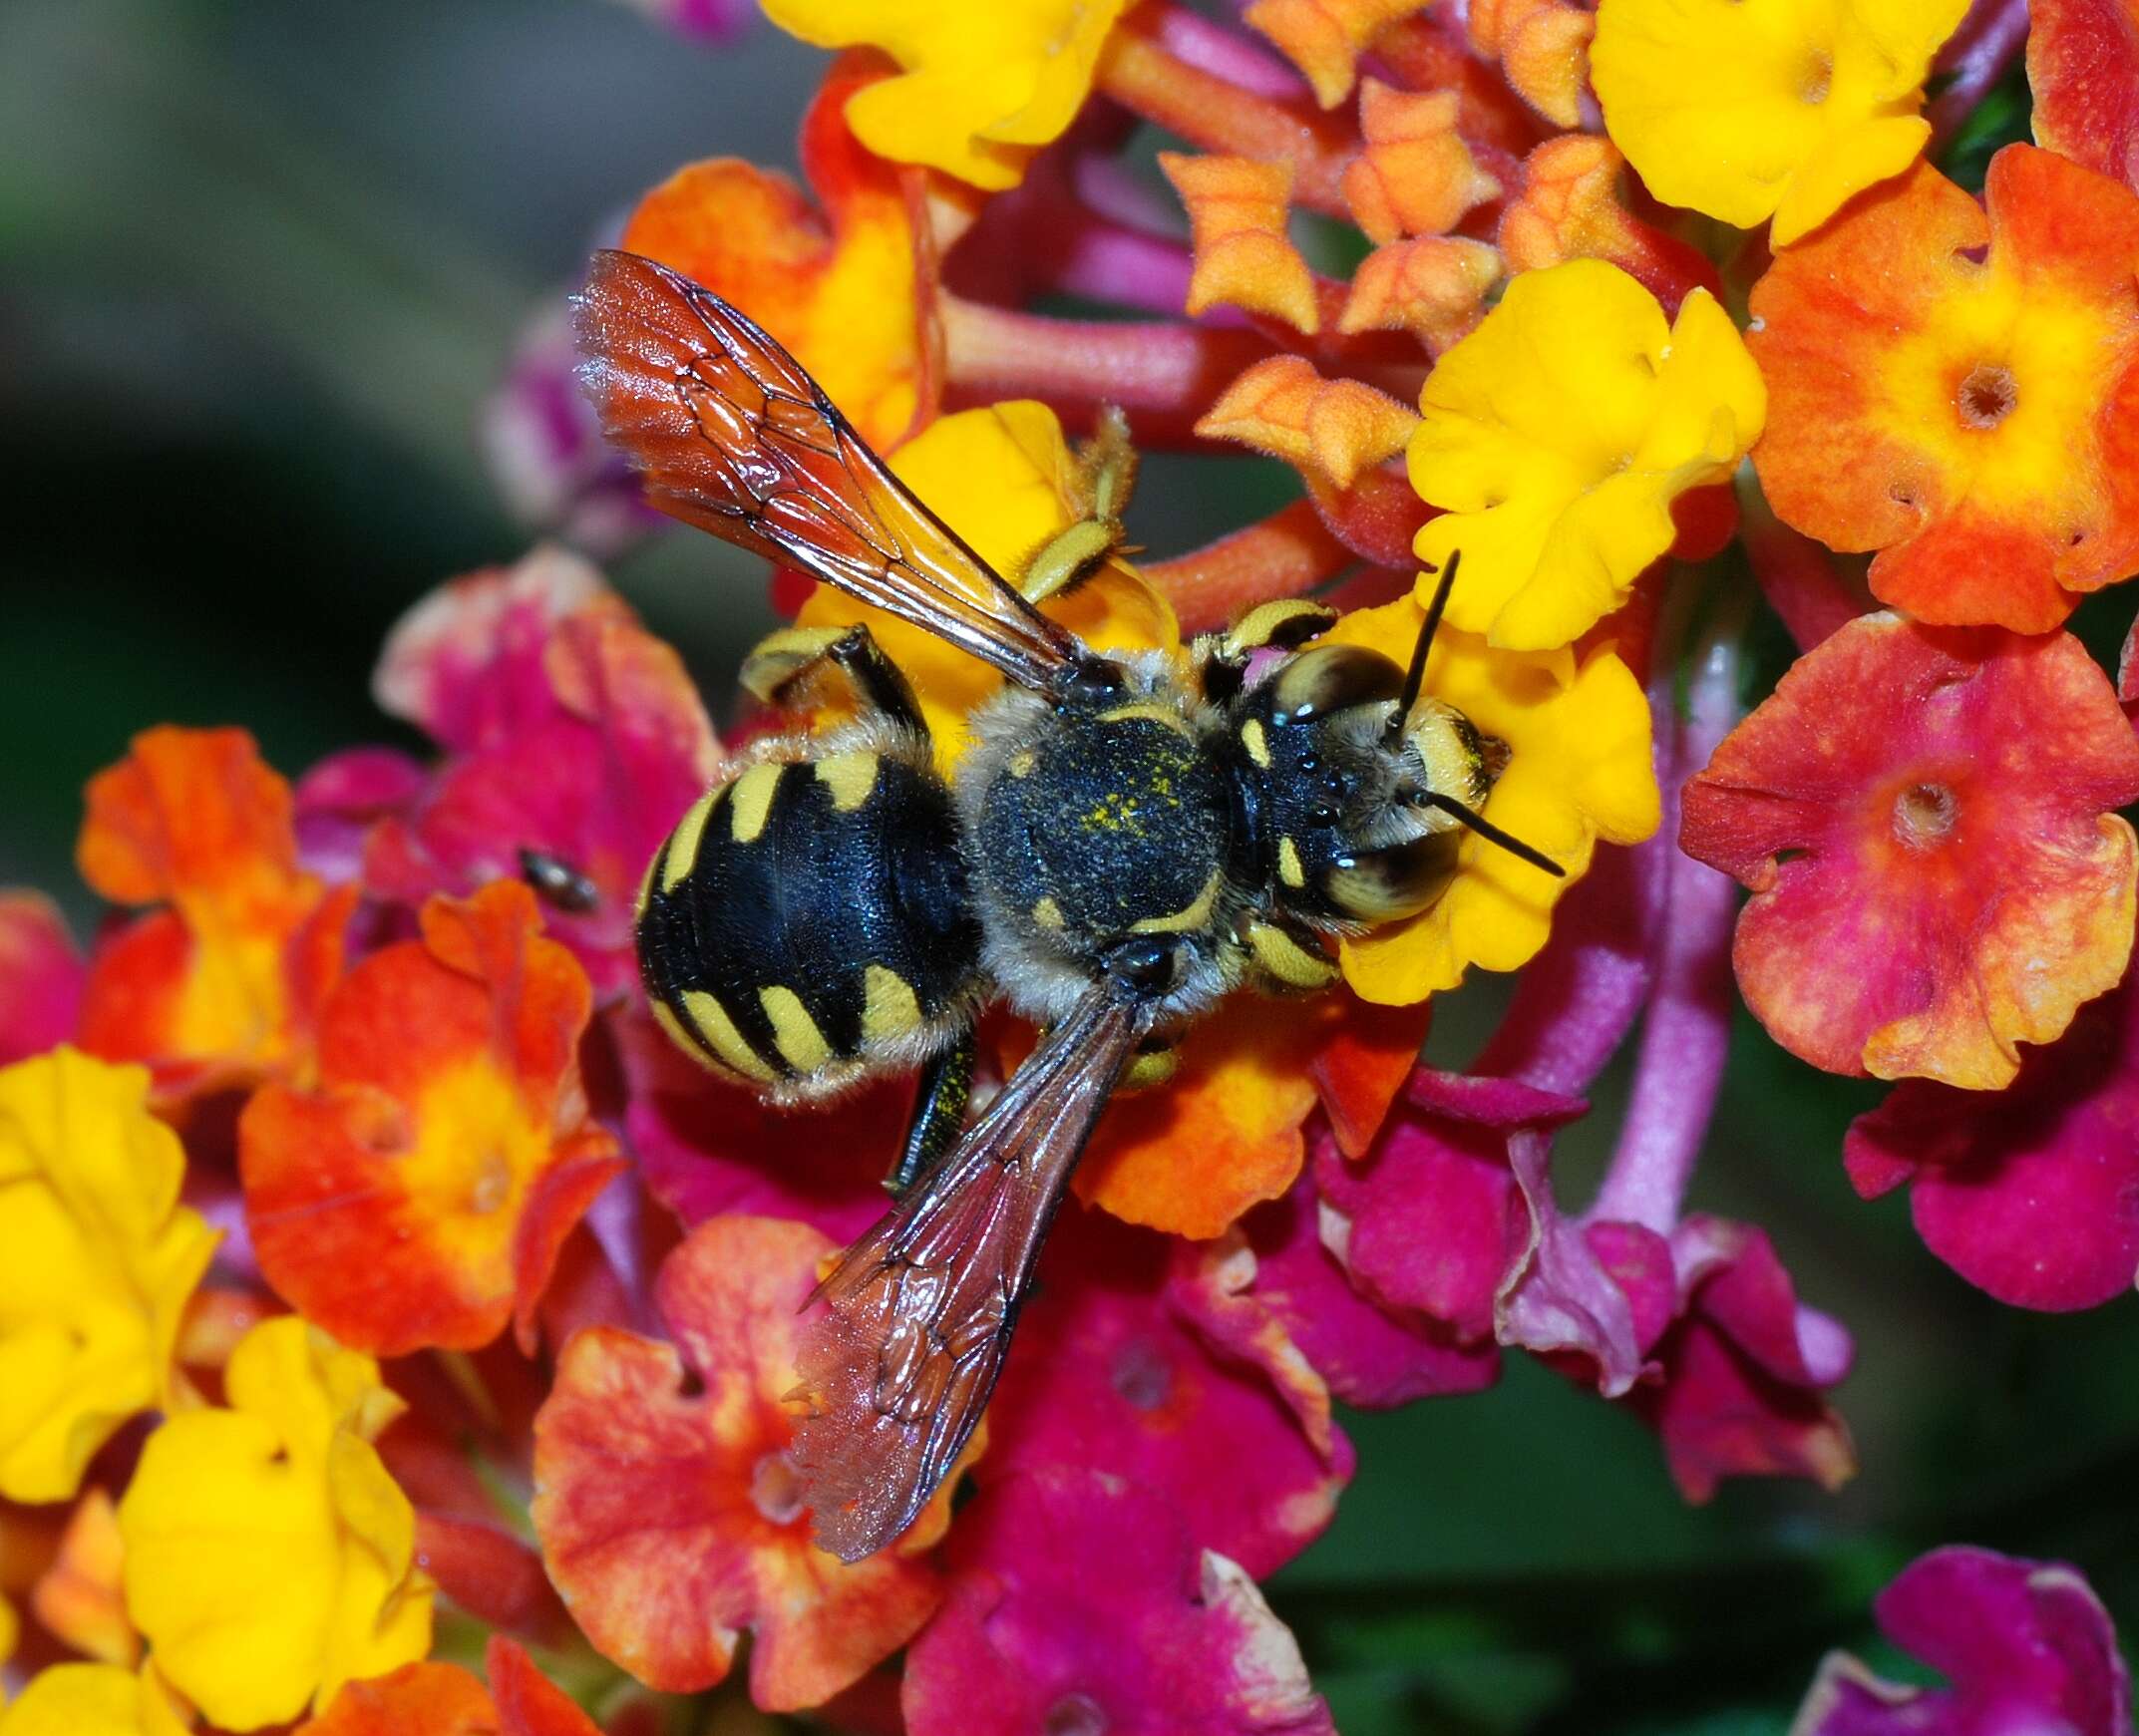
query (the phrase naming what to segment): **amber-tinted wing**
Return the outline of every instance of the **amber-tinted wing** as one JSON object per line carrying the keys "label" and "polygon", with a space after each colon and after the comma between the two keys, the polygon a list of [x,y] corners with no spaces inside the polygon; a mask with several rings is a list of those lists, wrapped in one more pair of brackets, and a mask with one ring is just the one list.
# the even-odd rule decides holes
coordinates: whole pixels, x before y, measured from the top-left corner
{"label": "amber-tinted wing", "polygon": [[849,1251],[819,1291],[829,1308],[806,1328],[797,1363],[809,1409],[793,1448],[821,1545],[850,1562],[876,1552],[904,1533],[951,1468],[980,1417],[997,1377],[1038,1251],[1077,1161],[1143,1028],[1139,1016],[1097,990],[1050,1033],[938,1167]]}
{"label": "amber-tinted wing", "polygon": [[585,386],[610,437],[642,473],[650,502],[675,517],[771,558],[787,561],[876,606],[938,634],[1025,685],[1040,688],[1080,650],[1072,634],[1040,614],[892,476],[794,358],[751,320],[709,291],[653,260],[620,251],[603,251],[593,261],[574,313]]}

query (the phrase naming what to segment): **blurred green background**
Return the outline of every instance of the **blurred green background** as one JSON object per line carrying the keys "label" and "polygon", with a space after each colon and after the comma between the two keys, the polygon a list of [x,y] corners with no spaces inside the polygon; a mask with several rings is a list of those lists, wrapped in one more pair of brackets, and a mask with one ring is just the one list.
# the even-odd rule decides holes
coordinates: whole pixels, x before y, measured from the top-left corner
{"label": "blurred green background", "polygon": [[[85,928],[95,915],[70,867],[82,783],[152,722],[245,723],[285,773],[352,741],[395,738],[366,693],[371,661],[392,618],[439,579],[524,549],[484,474],[473,430],[523,321],[555,298],[606,221],[684,160],[725,151],[792,168],[794,127],[821,57],[765,28],[721,49],[682,44],[612,0],[381,0],[351,8],[241,0],[11,0],[0,12],[0,419],[7,483],[0,576],[0,879],[51,889]],[[1841,1177],[1841,1132],[1880,1092],[1812,1074],[1745,1022],[1694,1204],[1766,1224],[1806,1297],[1858,1334],[1858,1369],[1840,1392],[1865,1468],[1843,1495],[1738,1483],[1699,1511],[1679,1503],[1652,1438],[1632,1420],[1519,1357],[1493,1393],[1350,1420],[1362,1466],[1331,1533],[1271,1587],[1349,1732],[1780,1732],[1825,1646],[1866,1644],[1869,1595],[1921,1548],[1961,1540],[2080,1562],[2130,1631],[2138,1624],[2139,1315],[2127,1301],[2072,1319],[2026,1316],[1988,1302],[1922,1250],[1901,1198],[1862,1206]],[[656,539],[612,568],[619,585],[723,704],[738,648],[769,619],[753,565],[687,533]],[[1138,541],[1172,552],[1245,518],[1238,465],[1178,459],[1149,472],[1131,521]],[[1492,985],[1451,1000],[1431,1052],[1460,1062],[1502,998]],[[1611,1122],[1611,1080],[1595,1117],[1568,1142],[1562,1198],[1580,1203]]]}

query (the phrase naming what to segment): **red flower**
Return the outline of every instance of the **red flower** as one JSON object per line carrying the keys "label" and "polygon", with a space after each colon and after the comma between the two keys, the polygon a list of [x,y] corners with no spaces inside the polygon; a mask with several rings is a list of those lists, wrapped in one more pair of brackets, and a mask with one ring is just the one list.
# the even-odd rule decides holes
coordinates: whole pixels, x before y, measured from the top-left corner
{"label": "red flower", "polygon": [[2139,746],[2105,676],[2070,635],[2028,639],[1996,629],[1936,631],[1885,613],[1851,622],[1801,658],[1685,788],[1682,848],[1732,874],[1754,890],[1735,931],[1734,964],[1746,1002],[1784,1047],[1829,1071],[1889,1078],[1918,1075],[1975,1089],[2003,1087],[2018,1069],[2017,1044],[2055,1039],[2080,1003],[2116,984],[2131,952],[2136,863],[2132,828],[2109,811],[2139,798]]}
{"label": "red flower", "polygon": [[[834,1245],[804,1223],[731,1215],[702,1223],[663,1264],[656,1297],[674,1344],[603,1326],[577,1333],[563,1351],[552,1392],[535,1421],[535,1524],[551,1577],[594,1646],[649,1686],[667,1692],[697,1692],[726,1676],[742,1628],[753,1630],[749,1685],[756,1704],[773,1711],[821,1705],[910,1638],[934,1609],[940,1593],[933,1571],[915,1558],[948,1524],[948,1484],[898,1546],[851,1566],[814,1546],[789,1451],[797,1317]],[[685,1392],[686,1365],[704,1390]]]}

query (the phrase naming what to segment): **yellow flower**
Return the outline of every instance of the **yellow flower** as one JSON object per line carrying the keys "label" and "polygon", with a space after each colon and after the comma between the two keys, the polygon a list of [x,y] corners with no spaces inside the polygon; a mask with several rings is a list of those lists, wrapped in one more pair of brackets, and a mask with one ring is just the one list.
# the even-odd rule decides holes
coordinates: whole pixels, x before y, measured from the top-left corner
{"label": "yellow flower", "polygon": [[380,1383],[375,1361],[341,1347],[297,1316],[279,1316],[252,1329],[233,1351],[225,1374],[229,1409],[197,1411],[169,1421],[150,1438],[120,1510],[127,1605],[167,1677],[217,1726],[247,1730],[323,1707],[345,1680],[378,1675],[424,1655],[430,1642],[432,1585],[413,1565],[414,1511],[370,1443],[402,1406]]}
{"label": "yellow flower", "polygon": [[188,1727],[152,1665],[145,1665],[140,1672],[106,1663],[65,1663],[48,1667],[33,1678],[20,1696],[0,1712],[0,1736],[183,1736]]}
{"label": "yellow flower", "polygon": [[[1424,692],[1461,710],[1479,730],[1508,745],[1509,759],[1483,811],[1494,824],[1545,853],[1569,871],[1557,879],[1472,834],[1461,845],[1458,874],[1443,897],[1419,917],[1343,941],[1340,958],[1345,979],[1363,998],[1385,1004],[1405,1004],[1456,985],[1469,965],[1508,971],[1528,961],[1545,944],[1554,903],[1589,868],[1597,840],[1627,846],[1651,836],[1660,821],[1646,700],[1631,674],[1610,649],[1595,650],[1578,663],[1573,650],[1506,653],[1443,624],[1426,668]],[[1348,615],[1330,632],[1331,641],[1367,645],[1401,663],[1407,660],[1424,616],[1415,598]]]}
{"label": "yellow flower", "polygon": [[1462,577],[1449,600],[1447,620],[1499,648],[1543,651],[1568,644],[1622,602],[1633,581],[1675,539],[1670,503],[1687,489],[1727,480],[1762,430],[1767,399],[1761,377],[1727,316],[1704,289],[1688,294],[1671,326],[1653,297],[1621,269],[1597,259],[1579,259],[1517,277],[1496,310],[1436,364],[1421,394],[1422,421],[1407,450],[1412,485],[1424,502],[1447,510],[1419,530],[1415,552],[1437,567],[1457,548],[1463,552]]}
{"label": "yellow flower", "polygon": [[1820,224],[1858,191],[1898,174],[1914,161],[1931,134],[1918,109],[1933,57],[1966,11],[1966,0],[1601,0],[1590,64],[1608,133],[1656,196],[1747,228],[1773,216],[1772,241],[1786,245]]}
{"label": "yellow flower", "polygon": [[142,1067],[109,1065],[64,1047],[0,1071],[0,1494],[25,1503],[58,1501],[73,1496],[89,1459],[125,1420],[146,1408],[174,1403],[174,1347],[180,1316],[213,1251],[217,1236],[197,1214],[177,1204],[185,1163],[179,1141],[146,1108],[151,1076]]}
{"label": "yellow flower", "polygon": [[764,13],[774,24],[819,47],[877,46],[888,52],[905,74],[860,92],[848,104],[848,120],[857,137],[883,158],[935,167],[986,190],[1016,186],[1034,150],[1060,137],[1086,99],[1107,34],[1127,6],[1125,0],[765,0]]}
{"label": "yellow flower", "polygon": [[[889,459],[892,471],[998,571],[1014,580],[1026,560],[1075,518],[1076,463],[1054,411],[1037,402],[1016,401],[942,417]],[[993,669],[936,637],[821,585],[797,616],[799,626],[820,627],[867,621],[878,643],[911,680],[934,738],[939,763],[948,769],[966,747],[966,716],[1001,685]],[[1044,611],[1096,646],[1118,649],[1179,647],[1179,631],[1167,603],[1127,566],[1113,563],[1071,593],[1045,603]]]}

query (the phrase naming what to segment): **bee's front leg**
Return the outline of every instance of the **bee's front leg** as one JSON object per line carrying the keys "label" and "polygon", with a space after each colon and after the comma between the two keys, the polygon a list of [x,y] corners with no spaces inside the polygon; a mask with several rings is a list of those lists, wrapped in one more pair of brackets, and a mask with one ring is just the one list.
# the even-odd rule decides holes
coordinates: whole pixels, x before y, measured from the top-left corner
{"label": "bee's front leg", "polygon": [[909,683],[875,640],[866,624],[848,627],[791,627],[778,630],[761,641],[744,660],[740,678],[744,688],[766,703],[788,705],[806,697],[808,687],[828,665],[840,669],[861,704],[919,734],[925,741],[930,731]]}
{"label": "bee's front leg", "polygon": [[1137,463],[1124,412],[1111,405],[1100,410],[1094,435],[1080,450],[1074,487],[1081,516],[1046,542],[1025,563],[1018,577],[1018,590],[1031,603],[1070,591],[1093,575],[1104,562],[1127,546],[1122,515],[1134,485]]}
{"label": "bee's front leg", "polygon": [[1221,706],[1231,701],[1241,690],[1251,656],[1259,650],[1293,650],[1330,629],[1339,617],[1337,611],[1305,598],[1287,598],[1256,605],[1225,631],[1202,635],[1193,644],[1191,658],[1204,698]]}

